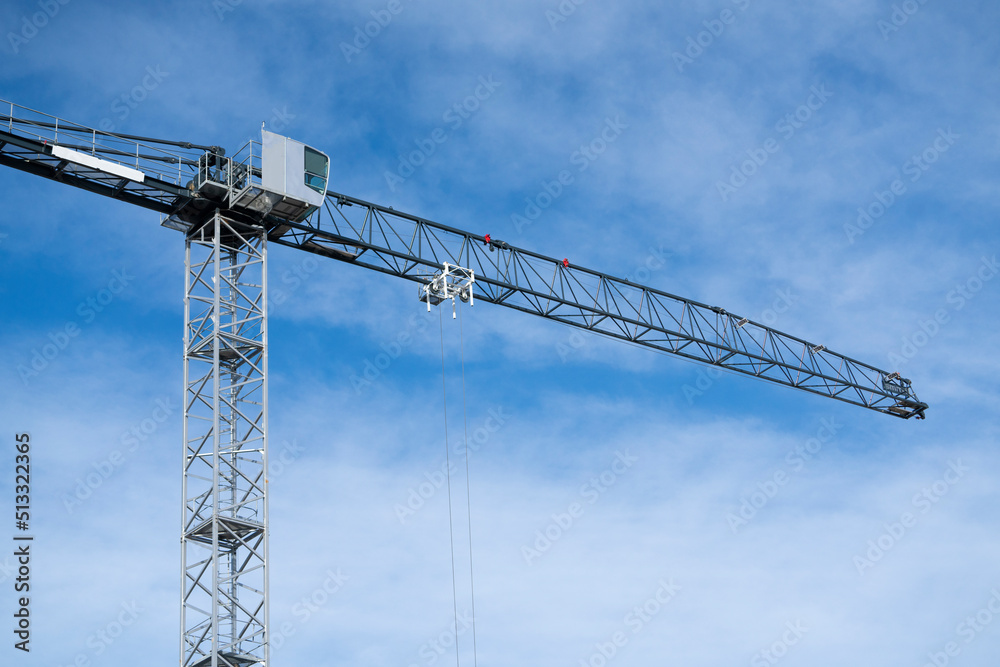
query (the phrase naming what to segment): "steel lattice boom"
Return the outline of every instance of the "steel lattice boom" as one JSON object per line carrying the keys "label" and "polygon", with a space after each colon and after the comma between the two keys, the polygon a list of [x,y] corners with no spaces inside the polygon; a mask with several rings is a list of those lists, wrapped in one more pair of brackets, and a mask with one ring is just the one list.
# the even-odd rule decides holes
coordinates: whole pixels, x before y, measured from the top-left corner
{"label": "steel lattice boom", "polygon": [[407,214],[341,194],[329,193],[324,213],[312,217],[307,224],[288,223],[271,232],[273,241],[426,284],[429,270],[439,270],[446,262],[475,271],[475,298],[550,319],[601,334],[901,417],[922,416],[927,406],[917,400],[906,379],[723,310],[513,246]]}
{"label": "steel lattice boom", "polygon": [[[629,342],[900,417],[923,417],[928,405],[919,401],[907,379],[718,308],[601,273],[491,239],[338,193],[328,192],[325,207],[299,223],[270,213],[261,220],[271,241],[425,284],[447,263],[475,271],[475,298]],[[220,149],[110,135],[3,102],[10,109],[0,130],[0,163],[173,215],[177,228],[187,231],[209,217],[220,206],[185,185],[210,160],[223,160]],[[53,156],[53,145],[67,145],[145,173],[142,183]]]}

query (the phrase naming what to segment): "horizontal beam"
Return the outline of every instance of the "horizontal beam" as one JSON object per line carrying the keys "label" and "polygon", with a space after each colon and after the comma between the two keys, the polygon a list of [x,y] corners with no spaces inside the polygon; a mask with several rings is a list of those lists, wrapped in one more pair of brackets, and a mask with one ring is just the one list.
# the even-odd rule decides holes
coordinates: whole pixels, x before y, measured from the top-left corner
{"label": "horizontal beam", "polygon": [[[119,187],[121,178],[115,179],[113,183],[107,179],[99,180],[60,170],[55,166],[42,161],[27,160],[7,153],[0,147],[0,165],[9,167],[101,195],[164,214],[169,214],[174,210],[174,206],[166,202],[161,198],[155,198]],[[145,185],[152,185],[151,181],[147,180]]]}
{"label": "horizontal beam", "polygon": [[[270,241],[427,285],[446,263],[475,271],[474,298],[617,339],[903,418],[923,418],[927,405],[918,400],[907,379],[716,307],[685,298],[403,212],[338,193],[328,192],[324,207],[302,222],[268,216],[264,221]],[[183,185],[195,173],[198,155],[190,152],[169,153],[123,136],[112,135],[55,119],[13,117],[13,110],[0,126],[0,164],[169,215],[196,199]],[[204,200],[206,216],[223,204]],[[187,151],[205,147],[172,142]],[[163,171],[165,164],[176,164],[177,171]],[[28,115],[28,111],[11,105],[11,109]]]}
{"label": "horizontal beam", "polygon": [[274,221],[271,241],[424,284],[447,263],[475,271],[475,298],[646,347],[899,417],[922,417],[928,406],[917,399],[908,382],[897,375],[724,310],[505,243],[342,194],[330,192],[324,209],[304,222]]}

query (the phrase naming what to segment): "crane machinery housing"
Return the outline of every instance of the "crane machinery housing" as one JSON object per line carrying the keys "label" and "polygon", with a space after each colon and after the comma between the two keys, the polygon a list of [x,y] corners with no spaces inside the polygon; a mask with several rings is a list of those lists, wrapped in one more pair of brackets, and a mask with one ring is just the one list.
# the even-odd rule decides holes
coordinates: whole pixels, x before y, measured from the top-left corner
{"label": "crane machinery housing", "polygon": [[267,444],[268,440],[267,253],[270,244],[290,247],[417,282],[429,307],[454,296],[496,304],[635,344],[901,418],[923,419],[928,405],[918,400],[909,380],[724,310],[510,245],[491,236],[471,233],[329,190],[330,158],[323,152],[262,128],[261,141],[249,141],[230,157],[219,147],[104,132],[0,100],[0,157],[0,164],[158,212],[165,227],[184,233],[185,247],[182,579],[181,593],[180,662],[183,667],[244,667],[269,665]]}

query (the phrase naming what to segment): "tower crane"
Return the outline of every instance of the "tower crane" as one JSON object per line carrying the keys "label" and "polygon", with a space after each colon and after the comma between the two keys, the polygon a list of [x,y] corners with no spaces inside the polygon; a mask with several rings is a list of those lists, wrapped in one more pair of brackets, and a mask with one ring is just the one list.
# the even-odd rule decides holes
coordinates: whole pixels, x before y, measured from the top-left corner
{"label": "tower crane", "polygon": [[901,418],[923,419],[928,406],[917,398],[908,379],[724,310],[511,245],[488,234],[474,234],[329,189],[329,157],[319,150],[262,128],[261,141],[250,140],[230,157],[222,148],[101,131],[0,100],[0,164],[158,212],[163,226],[183,233],[185,245],[184,355],[184,442],[180,664],[184,667],[244,667],[268,665],[268,510],[267,253],[270,245],[285,246],[417,282],[420,298],[430,306],[457,298],[495,304],[638,345]]}

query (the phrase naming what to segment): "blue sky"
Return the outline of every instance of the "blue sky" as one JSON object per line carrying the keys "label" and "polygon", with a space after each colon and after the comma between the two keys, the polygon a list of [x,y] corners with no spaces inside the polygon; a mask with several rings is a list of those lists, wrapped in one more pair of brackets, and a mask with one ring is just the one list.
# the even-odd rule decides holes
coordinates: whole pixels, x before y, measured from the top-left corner
{"label": "blue sky", "polygon": [[[721,0],[690,2],[249,2],[12,2],[0,6],[0,98],[87,125],[109,124],[115,131],[238,148],[266,124],[332,155],[331,189],[714,304],[910,378],[930,410],[926,422],[901,420],[598,338],[486,303],[463,311],[468,421],[482,441],[470,459],[477,649],[483,664],[640,666],[670,662],[703,665],[993,665],[1000,643],[997,513],[998,305],[998,44],[996,3],[861,0],[809,3]],[[149,212],[6,168],[0,171],[0,365],[4,438],[28,430],[34,439],[34,650],[27,658],[4,643],[4,664],[118,666],[145,655],[156,664],[175,664],[178,642],[183,240]],[[287,463],[271,474],[271,610],[274,665],[431,666],[455,661],[453,607],[470,610],[464,464],[455,476],[459,588],[453,605],[446,488],[438,484],[445,456],[438,312],[427,316],[410,283],[276,247],[271,256],[270,384],[271,453]],[[458,328],[444,320],[452,453],[462,426]],[[81,330],[36,377],[18,373],[69,322]],[[352,382],[403,334],[409,342],[368,387]],[[565,170],[573,180],[537,217],[528,206]],[[438,130],[446,137],[411,175],[399,165]],[[79,482],[119,461],[88,497],[67,507]],[[12,506],[12,447],[5,448],[4,507]],[[617,128],[601,154],[580,155],[610,124]],[[5,614],[13,607],[9,563],[0,561]],[[471,633],[459,624],[461,664],[472,664]],[[111,286],[118,292],[100,312],[85,305]],[[423,490],[427,496],[412,516],[399,510]],[[346,581],[330,594],[331,573]]]}

